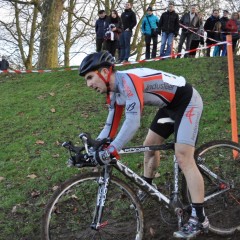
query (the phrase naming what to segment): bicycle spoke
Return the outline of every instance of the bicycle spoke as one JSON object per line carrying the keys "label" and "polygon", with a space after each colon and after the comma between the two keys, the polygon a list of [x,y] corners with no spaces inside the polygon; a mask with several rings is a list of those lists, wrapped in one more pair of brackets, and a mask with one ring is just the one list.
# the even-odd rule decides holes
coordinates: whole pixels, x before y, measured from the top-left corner
{"label": "bicycle spoke", "polygon": [[210,173],[200,167],[201,171],[203,171],[205,186],[205,193],[208,200],[205,203],[205,212],[209,219],[211,225],[210,229],[214,232],[222,235],[234,233],[240,226],[240,163],[239,159],[235,159],[233,152],[240,154],[240,146],[237,144],[230,141],[214,141],[200,147],[196,152],[197,163],[202,164],[215,174],[217,175],[217,179]]}
{"label": "bicycle spoke", "polygon": [[[143,226],[142,222],[143,218],[143,213],[133,193],[126,185],[118,179],[118,180],[111,181],[108,187],[107,198],[104,207],[102,219],[102,226],[97,230],[93,230],[90,226],[93,220],[93,215],[95,211],[96,199],[97,197],[98,183],[95,181],[97,174],[89,173],[90,177],[77,180],[70,180],[69,183],[65,183],[66,186],[60,187],[60,189],[69,188],[66,190],[59,190],[52,199],[47,207],[47,211],[44,217],[44,239],[51,240],[75,239],[88,240],[94,239],[98,240],[123,239],[135,239],[139,233],[140,240],[143,234]],[[130,207],[133,203],[137,207],[133,209]]]}

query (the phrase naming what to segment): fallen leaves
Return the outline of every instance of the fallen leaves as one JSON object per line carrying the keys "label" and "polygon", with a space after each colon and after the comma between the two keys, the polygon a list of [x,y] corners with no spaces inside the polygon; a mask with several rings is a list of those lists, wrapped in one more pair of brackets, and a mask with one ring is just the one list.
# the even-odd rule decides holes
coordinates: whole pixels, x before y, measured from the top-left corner
{"label": "fallen leaves", "polygon": [[60,187],[56,185],[52,187],[52,191],[55,191]]}
{"label": "fallen leaves", "polygon": [[0,176],[0,182],[4,180],[5,178]]}
{"label": "fallen leaves", "polygon": [[51,96],[55,96],[55,93],[54,92],[50,92],[49,95]]}
{"label": "fallen leaves", "polygon": [[153,238],[156,233],[155,231],[151,226],[149,230],[151,236],[152,236]]}
{"label": "fallen leaves", "polygon": [[43,145],[45,142],[42,140],[38,140],[37,139],[36,144],[41,145]]}
{"label": "fallen leaves", "polygon": [[53,114],[54,112],[55,114],[56,110],[55,108],[51,108],[50,110]]}
{"label": "fallen leaves", "polygon": [[33,190],[31,193],[31,197],[34,198],[38,197],[40,195],[40,191],[36,190]]}
{"label": "fallen leaves", "polygon": [[158,171],[155,175],[155,178],[159,178],[160,177],[160,173]]}
{"label": "fallen leaves", "polygon": [[32,179],[38,178],[37,177],[37,175],[33,174],[31,174],[26,177]]}

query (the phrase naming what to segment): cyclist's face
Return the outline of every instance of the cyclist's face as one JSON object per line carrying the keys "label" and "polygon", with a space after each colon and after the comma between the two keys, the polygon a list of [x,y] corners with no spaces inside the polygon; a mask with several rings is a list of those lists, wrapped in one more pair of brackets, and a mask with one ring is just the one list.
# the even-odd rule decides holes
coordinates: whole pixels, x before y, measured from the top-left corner
{"label": "cyclist's face", "polygon": [[85,79],[88,87],[92,88],[98,92],[102,94],[102,93],[106,93],[107,92],[107,88],[105,83],[103,81],[99,76],[97,73],[97,71],[93,71],[91,72],[90,72],[85,75]]}

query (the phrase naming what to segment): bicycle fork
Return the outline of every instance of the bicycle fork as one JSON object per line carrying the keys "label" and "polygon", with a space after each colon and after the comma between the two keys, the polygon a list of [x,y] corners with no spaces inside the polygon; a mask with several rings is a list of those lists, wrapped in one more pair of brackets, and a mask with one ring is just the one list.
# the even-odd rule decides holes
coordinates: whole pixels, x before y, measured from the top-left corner
{"label": "bicycle fork", "polygon": [[103,176],[100,176],[97,182],[98,182],[99,188],[98,186],[98,191],[97,196],[96,205],[94,213],[93,220],[91,224],[91,228],[95,230],[99,230],[100,228],[104,228],[107,224],[108,226],[108,222],[106,221],[102,223],[101,221],[105,203],[107,195],[108,187],[110,180],[111,169],[110,167],[106,165],[103,170]]}
{"label": "bicycle fork", "polygon": [[180,230],[183,224],[183,211],[182,207],[183,207],[181,202],[179,198],[179,166],[175,154],[174,156],[174,189],[172,193],[172,198],[170,202],[170,206],[171,204],[173,208],[176,215],[177,215],[178,221],[178,226],[179,230]]}

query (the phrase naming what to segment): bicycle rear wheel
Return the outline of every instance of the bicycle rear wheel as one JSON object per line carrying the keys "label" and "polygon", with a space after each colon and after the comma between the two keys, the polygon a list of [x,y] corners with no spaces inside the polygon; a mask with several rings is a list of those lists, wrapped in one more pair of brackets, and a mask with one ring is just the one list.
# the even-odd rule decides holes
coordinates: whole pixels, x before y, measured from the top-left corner
{"label": "bicycle rear wheel", "polygon": [[143,239],[143,214],[142,209],[135,195],[129,186],[121,180],[113,176],[111,178],[109,186],[102,219],[102,227],[98,230],[94,230],[89,226],[91,225],[96,204],[96,200],[98,188],[98,183],[99,173],[86,173],[75,177],[68,180],[57,189],[46,206],[42,221],[42,239],[47,240],[74,240],[80,239],[83,240],[101,240],[120,239],[139,240]]}
{"label": "bicycle rear wheel", "polygon": [[[210,230],[215,233],[222,235],[228,235],[233,234],[236,230],[240,230],[240,148],[239,144],[229,141],[221,140],[219,141],[212,141],[201,146],[195,153],[195,158],[198,165],[202,164],[205,166],[217,175],[217,179],[209,175],[208,172],[199,167],[200,170],[204,178],[205,190],[205,198],[215,193],[216,195],[206,200],[205,205],[205,211],[210,223]],[[225,192],[218,195],[216,194],[225,189],[227,190]],[[235,152],[235,158],[233,154],[233,149]]]}

